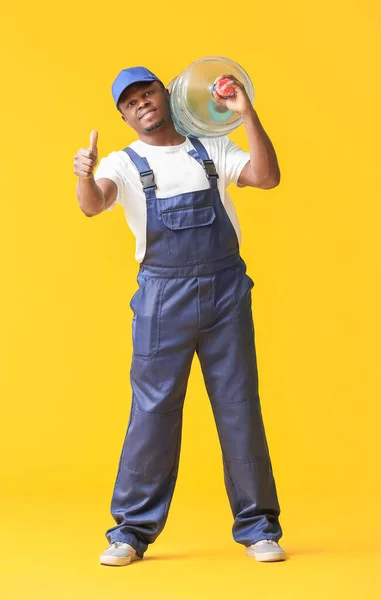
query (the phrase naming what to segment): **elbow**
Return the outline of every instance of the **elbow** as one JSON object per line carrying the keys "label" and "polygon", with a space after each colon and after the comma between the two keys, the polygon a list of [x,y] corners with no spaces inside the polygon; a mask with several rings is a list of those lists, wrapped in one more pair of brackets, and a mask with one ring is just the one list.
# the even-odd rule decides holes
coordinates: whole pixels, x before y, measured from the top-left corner
{"label": "elbow", "polygon": [[102,212],[100,211],[91,213],[87,212],[86,212],[82,209],[81,209],[83,214],[87,217],[93,217],[99,214],[99,212]]}
{"label": "elbow", "polygon": [[269,181],[264,189],[272,189],[278,186],[279,186],[280,182],[280,178],[276,178]]}
{"label": "elbow", "polygon": [[270,175],[257,186],[258,187],[262,189],[272,189],[276,187],[280,184],[281,178],[279,170],[278,172]]}

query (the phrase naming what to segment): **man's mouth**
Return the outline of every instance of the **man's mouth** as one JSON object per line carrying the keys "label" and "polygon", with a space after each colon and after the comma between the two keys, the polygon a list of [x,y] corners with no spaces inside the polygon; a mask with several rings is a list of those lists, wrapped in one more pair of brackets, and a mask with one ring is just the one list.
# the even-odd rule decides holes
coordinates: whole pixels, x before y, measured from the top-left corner
{"label": "man's mouth", "polygon": [[154,108],[152,108],[143,113],[142,116],[139,117],[140,120],[144,120],[150,118],[151,115],[157,110]]}

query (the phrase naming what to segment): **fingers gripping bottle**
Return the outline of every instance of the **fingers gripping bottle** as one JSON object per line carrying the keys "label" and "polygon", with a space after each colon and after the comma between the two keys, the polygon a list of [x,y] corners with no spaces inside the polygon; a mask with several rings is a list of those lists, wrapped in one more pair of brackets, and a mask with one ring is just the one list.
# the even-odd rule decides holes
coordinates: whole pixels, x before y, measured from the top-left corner
{"label": "fingers gripping bottle", "polygon": [[[206,56],[195,61],[167,85],[170,92],[170,105],[172,116],[176,130],[182,135],[198,137],[218,137],[228,134],[242,124],[242,119],[238,114],[215,102],[212,94],[214,89],[214,80],[221,75],[232,75],[242,83],[252,103],[254,99],[254,92],[253,85],[249,76],[243,68],[233,60],[220,56]],[[218,85],[221,85],[227,81],[221,80]],[[229,87],[224,94],[229,95]]]}

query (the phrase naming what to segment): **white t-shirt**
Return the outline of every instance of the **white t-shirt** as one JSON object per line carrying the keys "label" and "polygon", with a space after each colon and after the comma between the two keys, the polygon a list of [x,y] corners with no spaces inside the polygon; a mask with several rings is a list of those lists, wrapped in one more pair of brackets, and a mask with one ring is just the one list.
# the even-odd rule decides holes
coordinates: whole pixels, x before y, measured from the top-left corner
{"label": "white t-shirt", "polygon": [[[187,138],[182,144],[174,146],[158,146],[150,145],[138,140],[131,143],[130,147],[143,157],[147,159],[154,174],[157,187],[155,195],[159,198],[165,198],[188,192],[209,188],[209,183],[203,168],[195,159],[188,155],[188,151],[193,149],[191,142]],[[106,178],[113,180],[118,188],[117,199],[107,210],[112,210],[116,203],[123,206],[127,223],[136,238],[136,247],[135,258],[139,263],[143,260],[146,250],[146,222],[147,218],[146,201],[138,171],[125,151],[121,150],[112,152],[101,160],[95,175],[95,180]],[[241,243],[241,233],[235,209],[231,199],[226,189],[230,183],[237,183],[240,174],[244,166],[250,159],[250,153],[244,151],[226,136],[215,138],[200,138],[215,166],[219,177],[217,181],[222,202],[235,229],[239,243]]]}

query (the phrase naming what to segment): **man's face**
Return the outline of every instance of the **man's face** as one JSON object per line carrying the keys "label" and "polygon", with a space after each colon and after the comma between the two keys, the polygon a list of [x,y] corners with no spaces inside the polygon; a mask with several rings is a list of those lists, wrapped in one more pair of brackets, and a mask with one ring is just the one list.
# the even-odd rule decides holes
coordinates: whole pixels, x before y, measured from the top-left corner
{"label": "man's face", "polygon": [[148,135],[162,128],[167,122],[170,117],[169,98],[169,94],[165,88],[157,81],[151,82],[139,82],[128,87],[123,93],[118,104],[123,120],[139,134]]}

